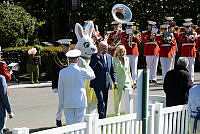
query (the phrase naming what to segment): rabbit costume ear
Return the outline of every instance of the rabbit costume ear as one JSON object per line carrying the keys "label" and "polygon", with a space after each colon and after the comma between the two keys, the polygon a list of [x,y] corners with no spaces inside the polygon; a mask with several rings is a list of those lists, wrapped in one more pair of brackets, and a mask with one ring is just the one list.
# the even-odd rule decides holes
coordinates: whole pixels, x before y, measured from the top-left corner
{"label": "rabbit costume ear", "polygon": [[75,33],[76,35],[78,40],[82,39],[84,35],[83,34],[83,30],[82,26],[78,23],[76,23],[75,28]]}
{"label": "rabbit costume ear", "polygon": [[92,37],[93,29],[94,31],[94,26],[93,21],[90,21],[87,25],[85,29],[86,36],[87,35],[90,37]]}

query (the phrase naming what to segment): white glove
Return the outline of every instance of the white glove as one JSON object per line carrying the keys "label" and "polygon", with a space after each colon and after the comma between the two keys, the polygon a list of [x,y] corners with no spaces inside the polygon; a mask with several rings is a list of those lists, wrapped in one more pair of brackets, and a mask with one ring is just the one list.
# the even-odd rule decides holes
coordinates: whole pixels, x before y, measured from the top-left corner
{"label": "white glove", "polygon": [[52,90],[55,94],[56,92],[57,94],[58,90],[57,88],[53,88]]}

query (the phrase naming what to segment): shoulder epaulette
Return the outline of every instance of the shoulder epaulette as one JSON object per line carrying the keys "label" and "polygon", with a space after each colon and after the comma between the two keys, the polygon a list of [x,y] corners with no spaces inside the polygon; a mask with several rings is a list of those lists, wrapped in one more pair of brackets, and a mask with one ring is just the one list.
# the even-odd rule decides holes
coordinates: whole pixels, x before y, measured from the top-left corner
{"label": "shoulder epaulette", "polygon": [[162,34],[157,34],[157,36],[160,36],[164,34]]}
{"label": "shoulder epaulette", "polygon": [[6,64],[6,62],[4,61],[0,61],[1,63]]}

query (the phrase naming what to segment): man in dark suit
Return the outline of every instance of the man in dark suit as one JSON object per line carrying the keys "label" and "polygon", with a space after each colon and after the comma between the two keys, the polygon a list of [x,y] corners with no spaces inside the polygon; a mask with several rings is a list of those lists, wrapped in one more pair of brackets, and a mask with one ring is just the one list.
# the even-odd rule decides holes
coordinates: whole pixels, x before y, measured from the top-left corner
{"label": "man in dark suit", "polygon": [[108,49],[108,45],[107,42],[103,41],[102,40],[99,45],[98,53],[93,54],[91,57],[90,65],[94,72],[96,77],[95,79],[91,80],[90,85],[90,87],[94,88],[98,101],[98,107],[99,119],[106,118],[107,104],[108,96],[108,92],[110,85],[110,78],[111,78],[114,84],[114,86],[116,89],[118,85],[117,84],[116,73],[115,73],[111,55],[107,54]]}
{"label": "man in dark suit", "polygon": [[187,104],[188,102],[189,89],[193,86],[193,82],[192,82],[190,74],[187,68],[189,64],[189,60],[185,57],[180,57],[177,62],[177,64],[173,70],[168,71],[164,79],[164,81],[163,88],[166,95],[166,105],[167,107],[179,105]]}
{"label": "man in dark suit", "polygon": [[9,116],[9,118],[13,118],[14,117],[14,113],[13,115],[12,111],[8,95],[7,90],[7,86],[5,77],[2,75],[0,75],[0,134],[3,134],[3,128],[5,124],[6,114],[6,110]]}

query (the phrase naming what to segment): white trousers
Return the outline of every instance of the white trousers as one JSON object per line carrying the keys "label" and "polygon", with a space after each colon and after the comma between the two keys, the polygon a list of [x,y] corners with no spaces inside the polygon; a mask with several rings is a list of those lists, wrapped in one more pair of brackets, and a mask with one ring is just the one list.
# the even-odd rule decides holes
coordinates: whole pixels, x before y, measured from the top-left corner
{"label": "white trousers", "polygon": [[127,55],[128,58],[129,56],[129,63],[131,70],[132,78],[134,85],[136,83],[137,75],[137,69],[138,59],[138,55]]}
{"label": "white trousers", "polygon": [[164,83],[164,79],[167,72],[171,70],[172,65],[173,61],[173,57],[160,57],[160,60],[162,68],[162,78]]}
{"label": "white trousers", "polygon": [[[56,120],[61,120],[62,116],[62,112],[63,110],[62,106],[59,106],[60,103],[58,103],[58,110],[56,114]],[[59,97],[59,96],[58,95],[58,97]]]}
{"label": "white trousers", "polygon": [[147,69],[151,70],[150,71],[149,78],[149,80],[156,80],[157,70],[158,63],[159,59],[159,56],[153,56],[155,55],[151,56],[146,56]]}
{"label": "white trousers", "polygon": [[191,76],[191,79],[194,83],[194,67],[195,61],[195,57],[186,57],[189,61],[188,70]]}
{"label": "white trousers", "polygon": [[61,120],[62,116],[62,111],[64,109],[59,106],[58,107],[58,110],[56,114],[56,120]]}
{"label": "white trousers", "polygon": [[171,69],[174,69],[175,63],[176,51],[173,52],[174,55],[172,65]]}
{"label": "white trousers", "polygon": [[86,112],[86,107],[82,107],[84,108],[68,108],[64,109],[64,113],[66,121],[66,125],[69,125],[82,122],[84,121],[84,116]]}

